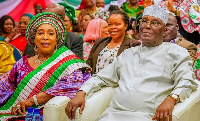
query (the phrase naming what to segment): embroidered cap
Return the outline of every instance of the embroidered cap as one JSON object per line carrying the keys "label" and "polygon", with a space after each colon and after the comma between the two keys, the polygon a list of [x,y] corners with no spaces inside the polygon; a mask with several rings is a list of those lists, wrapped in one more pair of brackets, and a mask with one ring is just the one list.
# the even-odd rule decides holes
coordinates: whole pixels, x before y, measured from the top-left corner
{"label": "embroidered cap", "polygon": [[147,15],[159,18],[160,19],[166,24],[168,20],[169,15],[166,11],[159,7],[154,5],[150,5],[152,6],[149,6],[144,9],[143,16]]}

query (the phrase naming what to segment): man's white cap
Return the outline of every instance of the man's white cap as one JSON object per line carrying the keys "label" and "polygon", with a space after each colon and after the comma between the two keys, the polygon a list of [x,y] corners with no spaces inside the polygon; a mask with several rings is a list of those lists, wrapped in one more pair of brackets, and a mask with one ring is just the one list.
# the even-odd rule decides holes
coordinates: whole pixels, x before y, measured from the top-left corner
{"label": "man's white cap", "polygon": [[157,6],[153,5],[152,5],[150,6],[149,6],[144,9],[143,16],[147,15],[159,18],[160,19],[166,24],[168,20],[169,14],[163,9]]}

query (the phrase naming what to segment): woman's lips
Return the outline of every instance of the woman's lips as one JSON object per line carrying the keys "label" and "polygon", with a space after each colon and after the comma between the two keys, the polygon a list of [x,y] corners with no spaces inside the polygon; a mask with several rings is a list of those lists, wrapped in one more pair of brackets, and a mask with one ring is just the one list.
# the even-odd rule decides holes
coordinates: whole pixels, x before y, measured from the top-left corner
{"label": "woman's lips", "polygon": [[43,48],[44,47],[47,47],[51,44],[47,43],[42,43]]}

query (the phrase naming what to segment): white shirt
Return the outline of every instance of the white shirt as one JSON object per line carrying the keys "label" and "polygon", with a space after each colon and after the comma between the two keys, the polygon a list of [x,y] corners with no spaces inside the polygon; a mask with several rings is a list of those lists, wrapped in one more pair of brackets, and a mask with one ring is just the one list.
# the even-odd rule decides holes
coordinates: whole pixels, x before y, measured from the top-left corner
{"label": "white shirt", "polygon": [[181,101],[182,101],[189,96],[191,92],[197,88],[197,84],[194,80],[195,78],[194,74],[192,70],[192,61],[189,54],[188,54],[187,50],[175,44],[164,42],[160,45],[155,47],[144,47],[140,46],[134,47],[127,49],[110,64],[95,75],[92,76],[87,82],[83,84],[80,90],[86,91],[87,96],[88,95],[99,89],[103,86],[111,86],[116,87],[114,96],[110,104],[110,108],[107,109],[100,118],[99,120],[109,119],[108,121],[128,121],[128,119],[134,121],[152,121],[153,115],[158,107],[170,93],[173,93],[179,95]]}

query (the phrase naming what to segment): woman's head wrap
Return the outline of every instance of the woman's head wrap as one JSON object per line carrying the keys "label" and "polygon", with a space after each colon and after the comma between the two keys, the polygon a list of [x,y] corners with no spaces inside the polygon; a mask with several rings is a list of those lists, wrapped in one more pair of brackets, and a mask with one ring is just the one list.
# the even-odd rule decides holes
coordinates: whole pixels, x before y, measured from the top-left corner
{"label": "woman's head wrap", "polygon": [[47,12],[43,13],[40,13],[33,17],[29,23],[26,29],[26,35],[25,33],[26,39],[32,46],[35,46],[35,42],[34,41],[37,30],[39,27],[40,26],[44,24],[49,24],[55,28],[57,37],[57,44],[58,48],[64,44],[66,39],[67,34],[66,32],[65,25],[61,17],[56,14],[52,13],[48,13]]}
{"label": "woman's head wrap", "polygon": [[23,14],[21,17],[24,16],[26,16],[30,18],[31,20],[34,16],[35,15],[28,13]]}
{"label": "woman's head wrap", "polygon": [[75,13],[75,9],[71,6],[65,3],[57,3],[63,6],[65,10],[65,13],[69,18],[72,22],[73,25],[76,21],[75,16],[76,18]]}

